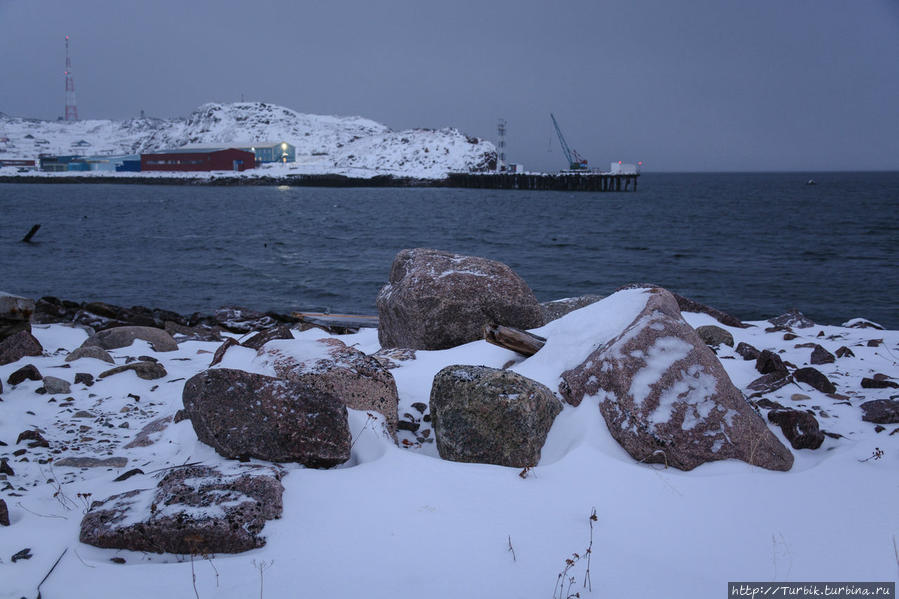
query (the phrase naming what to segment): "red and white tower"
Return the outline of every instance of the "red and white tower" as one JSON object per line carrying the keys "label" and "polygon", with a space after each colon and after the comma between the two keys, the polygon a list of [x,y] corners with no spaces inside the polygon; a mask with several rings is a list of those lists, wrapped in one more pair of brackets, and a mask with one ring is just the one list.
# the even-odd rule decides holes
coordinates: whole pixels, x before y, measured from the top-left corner
{"label": "red and white tower", "polygon": [[75,93],[75,88],[69,51],[69,36],[65,36],[66,48],[66,57],[65,84],[66,94],[65,117],[65,121],[74,121],[78,120],[78,116]]}

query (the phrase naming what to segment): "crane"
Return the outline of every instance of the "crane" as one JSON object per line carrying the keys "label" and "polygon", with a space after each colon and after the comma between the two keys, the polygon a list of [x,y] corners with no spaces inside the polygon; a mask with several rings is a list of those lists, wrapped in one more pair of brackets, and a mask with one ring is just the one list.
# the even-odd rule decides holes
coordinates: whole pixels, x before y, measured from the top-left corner
{"label": "crane", "polygon": [[581,156],[573,149],[569,147],[558,124],[552,112],[550,115],[562,148],[562,150],[569,165],[569,170],[586,170],[588,167],[588,161]]}

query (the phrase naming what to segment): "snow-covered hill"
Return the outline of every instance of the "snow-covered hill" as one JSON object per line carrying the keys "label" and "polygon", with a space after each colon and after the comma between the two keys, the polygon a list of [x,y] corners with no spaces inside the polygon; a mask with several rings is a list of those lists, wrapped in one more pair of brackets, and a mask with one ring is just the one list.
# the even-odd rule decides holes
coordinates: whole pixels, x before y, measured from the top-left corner
{"label": "snow-covered hill", "polygon": [[94,155],[132,154],[180,147],[189,144],[249,143],[261,141],[286,141],[296,146],[297,164],[268,168],[296,172],[332,172],[362,176],[382,174],[428,178],[441,178],[448,172],[488,168],[495,161],[497,152],[490,142],[467,136],[455,129],[418,129],[396,132],[377,122],[360,117],[342,117],[305,114],[272,104],[257,102],[228,104],[209,103],[201,106],[186,119],[137,118],[123,121],[91,120],[72,122],[14,118],[0,113],[0,157],[32,159],[41,153]]}

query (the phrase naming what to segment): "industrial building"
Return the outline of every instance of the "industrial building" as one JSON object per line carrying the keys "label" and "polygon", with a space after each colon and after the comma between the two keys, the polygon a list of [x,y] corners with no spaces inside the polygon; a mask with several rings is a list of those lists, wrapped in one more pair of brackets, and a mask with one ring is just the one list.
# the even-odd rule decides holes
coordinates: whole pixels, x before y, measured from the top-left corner
{"label": "industrial building", "polygon": [[141,154],[141,171],[213,171],[217,170],[242,171],[255,168],[255,156],[251,152],[234,148],[210,148],[206,149],[198,148],[180,148],[159,152]]}
{"label": "industrial building", "polygon": [[178,149],[185,150],[220,150],[232,148],[254,153],[256,164],[269,163],[279,163],[296,162],[296,151],[295,146],[284,141],[262,141],[260,142],[236,142],[229,144],[191,144],[183,146]]}

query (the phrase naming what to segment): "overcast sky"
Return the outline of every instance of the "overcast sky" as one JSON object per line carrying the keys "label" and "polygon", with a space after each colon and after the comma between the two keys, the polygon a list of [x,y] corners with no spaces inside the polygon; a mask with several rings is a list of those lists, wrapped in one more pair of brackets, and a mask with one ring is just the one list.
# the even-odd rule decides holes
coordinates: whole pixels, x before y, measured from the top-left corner
{"label": "overcast sky", "polygon": [[366,116],[394,129],[454,126],[469,134],[495,140],[499,117],[508,120],[507,157],[530,168],[561,169],[564,161],[548,114],[554,111],[570,144],[594,166],[606,167],[611,160],[644,161],[646,171],[899,169],[899,0],[644,0],[592,1],[476,0],[429,1],[155,0],[148,2],[93,0],[0,0],[0,113],[54,119],[64,113],[64,35],[70,35],[80,118],[128,118],[141,112],[160,117],[185,116],[205,101],[263,100],[308,113]]}

